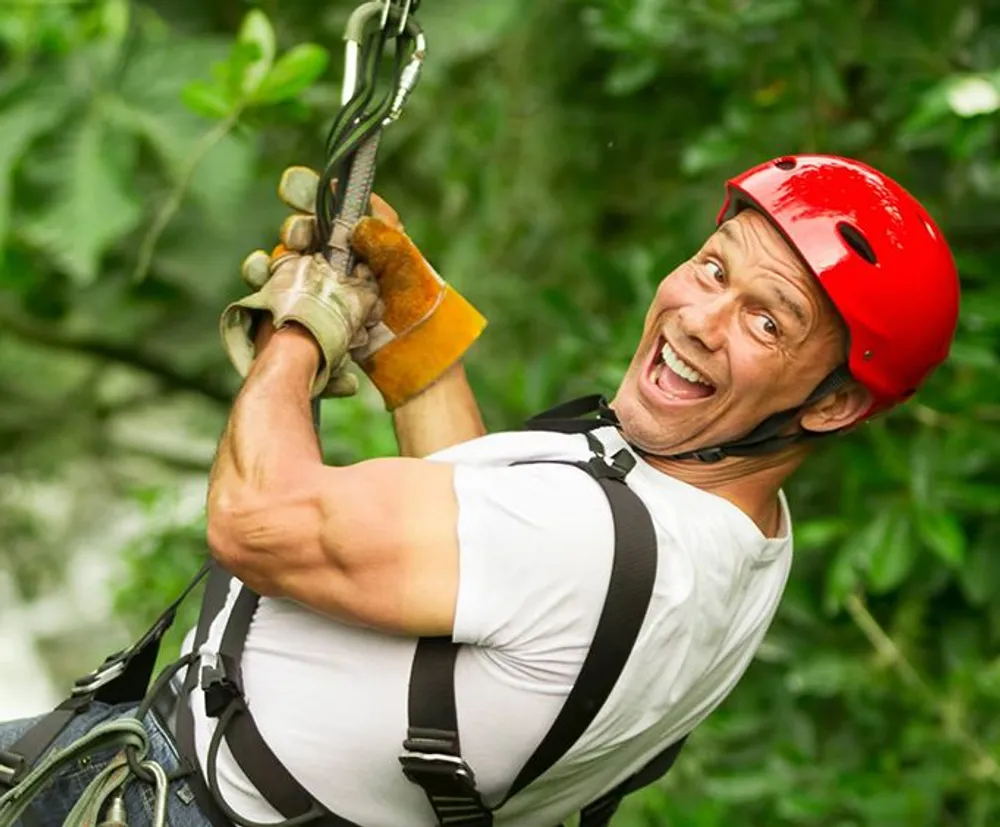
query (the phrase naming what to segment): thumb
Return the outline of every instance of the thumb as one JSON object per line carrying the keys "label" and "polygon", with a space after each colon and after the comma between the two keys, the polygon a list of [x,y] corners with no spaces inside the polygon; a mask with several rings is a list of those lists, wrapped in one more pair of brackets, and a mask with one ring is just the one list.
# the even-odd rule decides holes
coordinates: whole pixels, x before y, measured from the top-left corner
{"label": "thumb", "polygon": [[398,268],[406,261],[415,257],[422,258],[413,243],[405,234],[374,217],[364,217],[356,224],[352,234],[351,243],[353,250],[364,259],[380,278],[389,268]]}

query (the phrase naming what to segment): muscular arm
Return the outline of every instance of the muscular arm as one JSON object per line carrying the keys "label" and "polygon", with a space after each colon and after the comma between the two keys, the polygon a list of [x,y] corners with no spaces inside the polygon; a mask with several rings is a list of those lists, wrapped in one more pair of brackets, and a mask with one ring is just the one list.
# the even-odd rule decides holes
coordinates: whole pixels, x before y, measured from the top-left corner
{"label": "muscular arm", "polygon": [[449,634],[453,625],[458,576],[457,511],[451,465],[414,459],[379,459],[341,468],[324,466],[312,425],[308,389],[318,361],[318,351],[306,332],[290,327],[277,332],[263,347],[234,405],[211,475],[208,499],[208,543],[218,563],[263,595],[289,598],[337,619],[411,636]]}
{"label": "muscular arm", "polygon": [[467,380],[464,368],[460,361],[447,371],[440,379],[417,396],[394,411],[393,419],[400,455],[406,457],[424,457],[439,450],[479,437],[486,433],[479,408]]}

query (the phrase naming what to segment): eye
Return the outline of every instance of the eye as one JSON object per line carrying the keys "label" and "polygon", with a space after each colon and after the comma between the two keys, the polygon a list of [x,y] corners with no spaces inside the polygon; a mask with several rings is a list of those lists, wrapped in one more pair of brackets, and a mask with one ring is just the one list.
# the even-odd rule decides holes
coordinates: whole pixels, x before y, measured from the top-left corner
{"label": "eye", "polygon": [[715,281],[720,284],[724,284],[726,279],[725,272],[719,263],[714,260],[710,259],[705,262],[704,267],[707,274]]}
{"label": "eye", "polygon": [[759,330],[769,338],[776,338],[779,334],[780,331],[776,322],[771,318],[764,315],[760,315],[757,322]]}

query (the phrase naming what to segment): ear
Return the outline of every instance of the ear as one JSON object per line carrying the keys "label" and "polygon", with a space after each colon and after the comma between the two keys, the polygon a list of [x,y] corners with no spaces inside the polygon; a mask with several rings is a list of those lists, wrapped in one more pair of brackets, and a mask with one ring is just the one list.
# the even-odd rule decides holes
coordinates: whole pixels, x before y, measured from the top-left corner
{"label": "ear", "polygon": [[817,432],[829,432],[847,428],[856,422],[871,404],[872,398],[867,388],[855,381],[851,382],[838,390],[828,394],[810,406],[800,418],[800,425],[805,430]]}

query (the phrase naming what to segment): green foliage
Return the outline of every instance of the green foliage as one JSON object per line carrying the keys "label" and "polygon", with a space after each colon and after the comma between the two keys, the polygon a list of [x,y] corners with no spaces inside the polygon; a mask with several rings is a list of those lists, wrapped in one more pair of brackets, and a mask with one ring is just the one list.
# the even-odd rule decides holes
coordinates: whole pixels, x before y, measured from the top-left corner
{"label": "green foliage", "polygon": [[[491,428],[515,427],[525,415],[572,394],[614,388],[633,349],[651,291],[710,231],[725,177],[769,157],[806,150],[854,155],[896,176],[928,205],[954,246],[965,287],[959,337],[949,362],[911,405],[824,448],[790,484],[798,557],[786,600],[761,655],[725,706],[697,731],[670,778],[624,807],[615,825],[782,825],[808,827],[984,827],[1000,822],[1000,554],[1000,321],[997,118],[1000,102],[1000,18],[990,2],[829,0],[476,0],[428,0],[419,13],[430,42],[423,80],[382,144],[378,185],[437,268],[489,315],[492,324],[468,364]],[[127,549],[131,575],[119,606],[138,630],[175,591],[203,556],[198,513],[172,507],[178,492],[202,483],[235,381],[217,344],[217,313],[239,292],[238,261],[253,248],[272,244],[283,211],[272,193],[281,169],[292,162],[317,165],[339,95],[337,47],[350,2],[322,10],[304,0],[246,6],[218,1],[22,5],[0,16],[0,232],[0,520],[11,529],[2,551],[27,590],[58,568],[46,517],[9,493],[85,480],[70,491],[106,504],[141,503],[149,530]],[[332,462],[392,453],[391,430],[372,392],[324,405],[324,444]]]}

